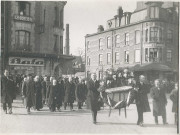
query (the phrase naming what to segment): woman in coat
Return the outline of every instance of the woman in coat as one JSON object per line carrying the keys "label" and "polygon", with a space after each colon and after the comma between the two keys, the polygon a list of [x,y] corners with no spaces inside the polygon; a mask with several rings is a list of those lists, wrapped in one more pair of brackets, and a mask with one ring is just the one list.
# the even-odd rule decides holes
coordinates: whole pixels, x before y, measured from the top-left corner
{"label": "woman in coat", "polygon": [[96,75],[95,73],[91,75],[91,79],[88,81],[87,86],[88,91],[87,98],[87,107],[91,110],[93,119],[93,123],[96,124],[97,120],[96,122],[97,112],[99,109],[100,111],[100,106],[98,105],[99,93],[97,90],[99,87],[99,81],[96,80]]}
{"label": "woman in coat", "polygon": [[153,115],[155,119],[155,123],[158,124],[158,116],[162,116],[163,120],[163,124],[167,124],[166,119],[166,109],[167,101],[165,93],[165,90],[161,87],[160,86],[160,82],[157,78],[157,80],[155,80],[155,86],[152,88],[151,89],[150,94],[153,99]]}
{"label": "woman in coat", "polygon": [[177,120],[178,106],[178,83],[175,83],[175,89],[173,89],[170,95],[170,98],[173,103],[172,109],[172,113],[173,111],[175,113],[174,118],[175,116],[175,123],[176,125],[178,121]]}
{"label": "woman in coat", "polygon": [[43,108],[42,99],[42,86],[40,81],[39,80],[39,76],[36,76],[35,79],[35,109],[39,110],[38,111]]}

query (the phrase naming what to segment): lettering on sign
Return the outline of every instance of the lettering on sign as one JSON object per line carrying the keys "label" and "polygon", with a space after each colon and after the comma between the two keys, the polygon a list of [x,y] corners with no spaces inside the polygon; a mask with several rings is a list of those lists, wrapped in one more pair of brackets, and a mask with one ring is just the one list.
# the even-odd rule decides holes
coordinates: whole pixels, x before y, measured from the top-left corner
{"label": "lettering on sign", "polygon": [[10,57],[9,60],[9,65],[17,65],[32,66],[44,66],[44,59],[36,58],[28,58],[14,57]]}
{"label": "lettering on sign", "polygon": [[14,19],[17,20],[23,21],[32,22],[32,20],[33,22],[32,17],[23,16],[19,15],[14,15]]}

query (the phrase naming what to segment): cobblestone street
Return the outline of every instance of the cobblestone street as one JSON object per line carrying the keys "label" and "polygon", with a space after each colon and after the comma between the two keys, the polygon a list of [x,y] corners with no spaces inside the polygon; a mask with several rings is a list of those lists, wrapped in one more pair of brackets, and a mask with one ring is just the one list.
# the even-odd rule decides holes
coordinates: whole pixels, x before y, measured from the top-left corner
{"label": "cobblestone street", "polygon": [[[143,133],[160,134],[174,134],[178,131],[174,123],[174,116],[171,111],[172,103],[168,98],[167,113],[167,120],[170,125],[162,125],[162,120],[159,116],[159,125],[154,125],[154,119],[151,112],[144,114],[144,127],[140,127],[136,125],[137,117],[136,107],[134,104],[130,105],[127,109],[127,119],[125,117],[123,108],[119,117],[119,110],[112,110],[111,116],[108,118],[108,108],[106,107],[98,112],[97,122],[99,122],[95,125],[92,123],[91,114],[89,110],[84,106],[82,110],[77,110],[76,102],[74,107],[75,111],[71,112],[68,107],[67,110],[63,110],[63,108],[61,112],[49,112],[48,108],[44,107],[41,111],[34,111],[29,115],[26,114],[26,110],[23,106],[20,100],[16,100],[13,104],[13,115],[6,115],[1,112],[1,122],[0,131],[3,133],[107,133],[105,134],[114,133],[119,133],[121,134],[126,133],[130,134],[134,133],[139,134]],[[152,101],[150,98],[149,102],[152,110]]]}

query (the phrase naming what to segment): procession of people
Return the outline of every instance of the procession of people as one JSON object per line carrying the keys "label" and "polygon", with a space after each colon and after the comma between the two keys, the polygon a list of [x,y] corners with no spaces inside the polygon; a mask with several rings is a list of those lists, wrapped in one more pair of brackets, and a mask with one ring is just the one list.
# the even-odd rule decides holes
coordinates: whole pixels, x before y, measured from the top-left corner
{"label": "procession of people", "polygon": [[[27,111],[27,114],[31,114],[32,109],[38,111],[42,110],[44,106],[47,106],[51,112],[57,111],[61,112],[64,107],[65,111],[69,105],[69,111],[75,111],[74,104],[77,103],[77,109],[81,110],[83,105],[86,104],[87,109],[91,110],[92,116],[92,121],[95,125],[97,122],[97,114],[101,107],[103,101],[103,105],[107,103],[106,98],[104,98],[107,93],[105,93],[105,89],[110,88],[125,86],[127,85],[132,86],[132,89],[129,102],[124,105],[128,106],[135,101],[137,110],[137,125],[142,126],[144,125],[143,117],[143,113],[148,112],[152,110],[155,124],[159,124],[158,120],[158,116],[162,116],[163,122],[164,125],[168,124],[166,117],[166,111],[167,99],[166,95],[167,89],[165,85],[158,79],[154,80],[154,84],[148,83],[146,78],[143,74],[139,76],[138,80],[136,80],[133,74],[127,75],[117,74],[119,75],[113,75],[112,79],[104,78],[101,80],[97,80],[96,73],[92,73],[90,79],[67,77],[69,78],[58,78],[46,76],[42,77],[38,76],[33,76],[32,74],[24,75],[19,84],[18,82],[18,86],[21,86],[21,93],[23,104]],[[16,85],[17,85],[13,79],[13,77],[9,75],[9,71],[5,69],[4,74],[1,80],[1,101],[3,104],[3,109],[5,114],[13,114],[12,105],[13,101],[16,97],[15,95],[19,94]],[[178,83],[176,83],[175,86],[171,92],[170,97],[173,103],[172,112],[176,113],[175,114],[175,124],[177,124],[177,115],[178,111],[177,107],[178,91]],[[151,110],[148,99],[148,93],[153,101],[153,107]]]}

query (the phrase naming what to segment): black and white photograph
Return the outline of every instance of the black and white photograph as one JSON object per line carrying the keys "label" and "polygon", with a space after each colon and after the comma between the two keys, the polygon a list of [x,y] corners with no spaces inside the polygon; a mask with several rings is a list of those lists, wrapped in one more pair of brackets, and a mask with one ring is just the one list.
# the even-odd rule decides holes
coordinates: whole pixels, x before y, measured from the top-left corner
{"label": "black and white photograph", "polygon": [[173,0],[166,1],[124,0],[55,0],[51,1],[41,0],[34,1],[28,0],[22,0],[18,1],[12,0],[1,0],[1,48],[0,57],[1,73],[0,77],[1,83],[0,130],[0,134],[24,134],[28,133],[33,134],[159,134],[179,134],[179,24],[179,1]]}

